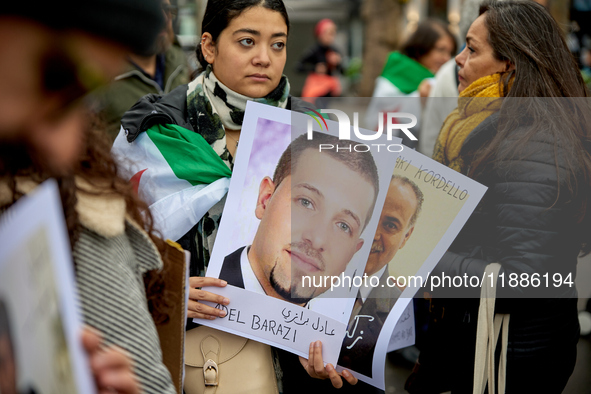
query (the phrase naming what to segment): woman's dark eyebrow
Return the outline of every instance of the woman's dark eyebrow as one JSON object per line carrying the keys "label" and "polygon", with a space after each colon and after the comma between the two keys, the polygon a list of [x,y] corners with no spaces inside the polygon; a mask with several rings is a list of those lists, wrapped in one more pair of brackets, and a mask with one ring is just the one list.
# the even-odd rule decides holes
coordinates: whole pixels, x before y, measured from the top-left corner
{"label": "woman's dark eyebrow", "polygon": [[247,28],[244,28],[236,30],[233,34],[235,34],[234,35],[238,33],[248,33],[253,35],[260,36],[260,32],[256,30]]}
{"label": "woman's dark eyebrow", "polygon": [[[235,31],[234,31],[233,35],[240,33],[246,33],[251,34],[256,36],[260,36],[262,34],[258,31],[253,29],[246,28],[242,28]],[[271,35],[272,38],[279,37],[287,37],[287,34],[283,32],[279,32]]]}

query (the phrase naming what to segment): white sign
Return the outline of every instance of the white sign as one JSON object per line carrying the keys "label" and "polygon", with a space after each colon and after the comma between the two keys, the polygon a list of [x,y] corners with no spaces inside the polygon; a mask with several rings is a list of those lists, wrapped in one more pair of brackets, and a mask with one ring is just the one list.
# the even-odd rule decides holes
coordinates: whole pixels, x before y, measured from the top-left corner
{"label": "white sign", "polygon": [[[355,298],[347,297],[357,289],[346,287],[330,291],[330,281],[318,286],[318,281],[326,276],[344,274],[352,277],[362,274],[398,153],[375,149],[360,152],[353,149],[362,142],[357,137],[348,143],[338,139],[338,123],[329,121],[320,134],[317,128],[314,141],[308,141],[306,131],[309,115],[249,102],[243,124],[229,192],[208,269],[207,275],[224,279],[231,285],[241,288],[207,289],[230,298],[227,317],[212,321],[195,319],[198,323],[233,332],[307,357],[310,343],[316,340],[322,340],[324,361],[335,366]],[[318,150],[318,144],[328,141],[340,149],[341,155]],[[284,151],[293,154],[286,167],[280,165],[285,159]],[[359,160],[359,169],[351,170],[348,160]],[[299,143],[305,144],[300,157],[296,159]],[[302,280],[289,282],[291,275]]]}
{"label": "white sign", "polygon": [[82,325],[76,310],[76,297],[72,258],[56,182],[50,179],[40,186],[31,194],[23,197],[0,217],[0,313],[0,326],[7,329],[0,333],[0,342],[11,343],[9,347],[4,346],[2,350],[12,349],[2,354],[7,363],[14,363],[15,369],[8,369],[12,376],[2,375],[4,380],[0,386],[7,384],[18,392],[55,393],[95,393],[95,387],[80,337]]}

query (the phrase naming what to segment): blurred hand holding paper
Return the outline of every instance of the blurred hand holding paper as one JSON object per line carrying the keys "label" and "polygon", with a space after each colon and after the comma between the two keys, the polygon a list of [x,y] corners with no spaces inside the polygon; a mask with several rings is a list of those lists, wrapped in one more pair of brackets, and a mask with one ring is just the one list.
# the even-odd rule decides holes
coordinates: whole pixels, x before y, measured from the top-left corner
{"label": "blurred hand holding paper", "polygon": [[0,347],[3,351],[2,358],[9,358],[10,362],[1,364],[3,380],[0,384],[0,392],[7,391],[45,393],[95,393],[95,387],[80,339],[81,321],[76,310],[76,295],[72,259],[56,182],[50,179],[38,187],[34,192],[19,201],[0,216]]}

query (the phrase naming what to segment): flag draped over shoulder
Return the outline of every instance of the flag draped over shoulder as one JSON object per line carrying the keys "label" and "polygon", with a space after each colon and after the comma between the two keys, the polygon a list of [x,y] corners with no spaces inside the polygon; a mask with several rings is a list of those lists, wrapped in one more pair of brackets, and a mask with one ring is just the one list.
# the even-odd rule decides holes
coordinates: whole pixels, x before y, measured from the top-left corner
{"label": "flag draped over shoulder", "polygon": [[123,132],[120,132],[113,145],[112,152],[120,166],[120,176],[131,181],[141,198],[148,203],[157,228],[165,237],[176,241],[192,228],[210,208],[223,198],[229,187],[231,170],[200,134],[173,124],[154,125],[136,138],[132,143],[128,143]]}

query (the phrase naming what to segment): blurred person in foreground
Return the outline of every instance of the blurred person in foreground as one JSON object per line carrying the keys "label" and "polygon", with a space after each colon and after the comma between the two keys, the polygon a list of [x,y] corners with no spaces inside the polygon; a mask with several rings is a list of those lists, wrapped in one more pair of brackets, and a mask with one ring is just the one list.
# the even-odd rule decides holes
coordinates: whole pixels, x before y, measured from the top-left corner
{"label": "blurred person in foreground", "polygon": [[[591,158],[589,154],[589,126],[591,122],[587,91],[576,63],[566,44],[559,26],[545,8],[532,1],[508,1],[482,2],[479,16],[472,24],[466,36],[467,47],[455,58],[459,68],[459,107],[448,116],[439,135],[434,154],[435,159],[487,186],[488,191],[452,245],[432,272],[436,276],[482,276],[490,263],[499,263],[506,282],[497,281],[495,313],[509,316],[507,344],[496,349],[498,355],[502,347],[507,350],[501,361],[506,360],[506,393],[538,392],[561,393],[575,367],[579,326],[577,318],[577,290],[566,283],[560,286],[525,281],[548,274],[551,279],[558,273],[565,279],[575,280],[577,257],[590,252],[589,185],[591,181]],[[486,361],[476,356],[477,323],[480,310],[479,289],[466,287],[454,293],[448,288],[433,292],[429,325],[416,370],[406,384],[410,393],[453,392],[479,392],[480,388],[473,388],[475,365]],[[508,285],[510,275],[517,275],[519,282]],[[503,378],[503,369],[497,372]]]}
{"label": "blurred person in foreground", "polygon": [[131,108],[135,102],[148,93],[159,94],[165,94],[177,87],[189,82],[189,69],[186,57],[181,48],[173,44],[174,38],[173,21],[177,13],[176,7],[172,6],[169,0],[161,0],[163,13],[166,19],[166,24],[159,34],[153,46],[142,52],[128,53],[126,70],[115,77],[115,80],[106,87],[98,95],[101,116],[105,123],[106,131],[112,142],[116,137],[121,127],[121,118],[125,112]]}
{"label": "blurred person in foreground", "polygon": [[[384,122],[388,112],[398,112],[413,113],[420,121],[421,107],[421,101],[419,97],[426,98],[429,94],[434,74],[457,52],[457,46],[455,38],[443,22],[436,20],[427,20],[419,24],[415,30],[404,43],[399,51],[392,52],[388,57],[381,74],[376,80],[373,94],[366,116],[366,126],[372,130],[377,130],[380,119],[378,113],[383,112]],[[403,143],[412,147],[417,144],[403,135]],[[413,134],[419,130],[420,124],[413,128]]]}
{"label": "blurred person in foreground", "polygon": [[[61,3],[59,12],[55,12],[55,4],[41,1],[13,2],[4,5],[0,13],[0,125],[0,176],[2,180],[2,195],[10,200],[2,203],[4,209],[23,194],[22,190],[15,193],[17,172],[35,167],[47,177],[71,173],[79,164],[79,159],[84,142],[83,132],[87,114],[83,101],[84,96],[92,89],[109,80],[121,70],[127,50],[143,50],[152,43],[162,23],[161,11],[154,1],[112,0],[83,2],[69,1]],[[99,392],[139,393],[140,389],[130,357],[107,340],[103,345],[102,334],[86,328],[81,339],[90,359],[90,364]],[[90,308],[101,306],[102,300],[93,295],[87,302]],[[73,209],[76,199],[62,200]],[[69,181],[58,180],[62,185],[74,182],[70,177]]]}

